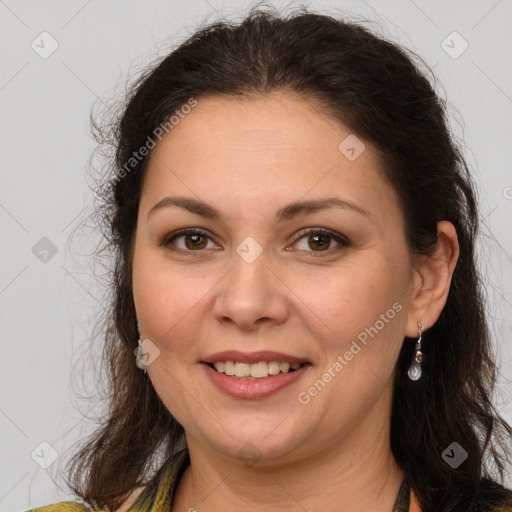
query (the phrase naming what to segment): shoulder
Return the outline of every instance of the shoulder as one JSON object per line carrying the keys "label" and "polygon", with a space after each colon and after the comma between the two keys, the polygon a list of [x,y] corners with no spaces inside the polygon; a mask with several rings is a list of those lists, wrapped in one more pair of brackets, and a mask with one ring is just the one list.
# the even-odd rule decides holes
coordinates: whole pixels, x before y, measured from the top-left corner
{"label": "shoulder", "polygon": [[[63,501],[24,511],[27,512],[109,512],[108,509],[98,509],[92,508],[87,505],[72,501]],[[126,512],[136,500],[138,493],[135,493],[127,499],[115,512]]]}
{"label": "shoulder", "polygon": [[[146,487],[137,489],[132,494],[115,512],[129,512],[133,505],[134,511],[140,508],[146,510],[149,504],[157,502],[163,502],[168,499],[172,498],[173,491],[178,478],[184,470],[190,463],[188,449],[184,448],[171,456],[163,465]],[[111,512],[107,509],[100,509],[91,507],[88,505],[72,501],[63,501],[23,511],[26,512]]]}
{"label": "shoulder", "polygon": [[64,501],[28,510],[25,512],[93,512],[93,509],[83,504],[77,502],[69,501]]}

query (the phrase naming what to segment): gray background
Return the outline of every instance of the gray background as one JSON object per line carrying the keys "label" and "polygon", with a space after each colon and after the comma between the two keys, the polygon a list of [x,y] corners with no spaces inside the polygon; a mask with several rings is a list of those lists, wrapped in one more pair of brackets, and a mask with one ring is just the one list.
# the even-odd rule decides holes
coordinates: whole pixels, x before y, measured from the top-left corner
{"label": "gray background", "polygon": [[[202,21],[213,21],[217,12],[239,19],[248,3],[210,0],[163,1],[28,1],[0,0],[0,137],[2,169],[0,191],[0,306],[2,322],[2,358],[0,412],[0,511],[17,511],[73,497],[60,489],[59,467],[78,439],[92,429],[92,419],[85,418],[90,403],[78,398],[94,387],[94,368],[83,364],[82,354],[99,310],[99,291],[90,270],[87,252],[95,238],[92,232],[81,238],[82,255],[67,246],[68,237],[89,211],[92,194],[86,183],[85,171],[94,146],[89,133],[89,112],[94,102],[117,96],[124,89],[124,82],[150,61],[190,35]],[[512,112],[512,3],[508,1],[437,1],[404,0],[396,2],[310,2],[315,11],[336,15],[347,9],[351,17],[359,15],[379,21],[385,35],[419,53],[433,68],[453,109],[453,132],[466,142],[468,160],[478,180],[485,233],[479,247],[482,274],[485,278],[500,373],[500,384],[496,397],[498,409],[508,421],[512,421],[510,377],[512,373],[512,278],[512,174],[511,170]],[[57,50],[45,60],[31,47],[32,41],[48,50],[51,42],[44,30],[59,44]],[[54,255],[40,252],[50,243],[42,237],[47,237],[58,251]],[[58,458],[45,470],[36,461],[50,461],[54,449]],[[455,59],[465,43],[457,36],[445,39],[456,30],[470,47]],[[84,387],[78,379],[83,372],[90,385]],[[273,2],[276,7],[298,5],[291,2]]]}

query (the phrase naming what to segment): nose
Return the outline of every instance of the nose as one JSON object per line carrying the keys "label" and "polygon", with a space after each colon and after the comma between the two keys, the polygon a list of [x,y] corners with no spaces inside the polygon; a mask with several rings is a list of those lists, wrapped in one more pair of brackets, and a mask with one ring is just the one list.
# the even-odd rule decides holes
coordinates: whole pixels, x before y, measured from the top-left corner
{"label": "nose", "polygon": [[221,323],[232,323],[244,330],[254,330],[265,324],[280,324],[286,321],[289,313],[289,300],[286,292],[287,288],[279,278],[279,273],[270,265],[264,251],[255,261],[247,262],[235,252],[233,256],[233,264],[231,269],[219,284],[218,291],[214,306],[214,316]]}

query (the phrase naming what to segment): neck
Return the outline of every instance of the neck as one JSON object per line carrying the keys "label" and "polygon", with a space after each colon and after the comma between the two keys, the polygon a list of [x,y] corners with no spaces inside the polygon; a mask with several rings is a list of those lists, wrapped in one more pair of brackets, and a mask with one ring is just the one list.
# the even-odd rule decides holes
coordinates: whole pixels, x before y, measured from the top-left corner
{"label": "neck", "polygon": [[359,425],[352,435],[339,442],[335,450],[332,445],[320,452],[316,450],[313,456],[296,461],[274,465],[262,459],[252,466],[246,466],[241,461],[226,457],[211,449],[207,449],[195,440],[187,438],[191,463],[185,472],[175,493],[172,510],[177,511],[201,510],[231,512],[239,511],[250,512],[264,510],[269,512],[295,511],[316,511],[335,510],[339,512],[361,512],[369,510],[376,512],[392,512],[404,474],[392,455],[389,445],[389,430],[383,436],[383,429],[375,428],[375,418],[369,418],[365,425]]}

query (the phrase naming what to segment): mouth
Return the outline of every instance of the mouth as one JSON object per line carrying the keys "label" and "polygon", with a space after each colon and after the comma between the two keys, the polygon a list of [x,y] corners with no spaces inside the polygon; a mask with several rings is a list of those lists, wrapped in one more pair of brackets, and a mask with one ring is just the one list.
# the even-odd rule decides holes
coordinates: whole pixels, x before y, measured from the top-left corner
{"label": "mouth", "polygon": [[204,362],[208,366],[218,373],[223,374],[234,379],[256,380],[265,379],[283,374],[293,373],[309,363],[305,362],[301,363],[296,362],[260,361],[256,363],[250,363],[226,360],[228,361],[219,361],[212,363]]}
{"label": "mouth", "polygon": [[273,351],[265,350],[246,352],[235,350],[227,350],[206,356],[201,362],[208,378],[220,391],[237,399],[262,399],[278,393],[299,380],[313,366],[311,362],[303,357]]}

